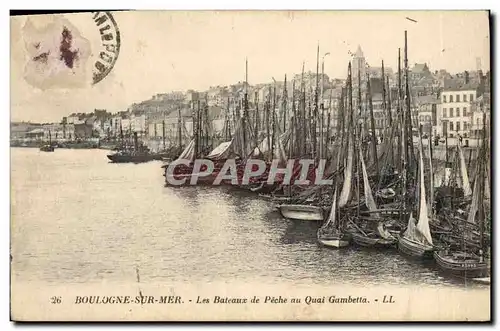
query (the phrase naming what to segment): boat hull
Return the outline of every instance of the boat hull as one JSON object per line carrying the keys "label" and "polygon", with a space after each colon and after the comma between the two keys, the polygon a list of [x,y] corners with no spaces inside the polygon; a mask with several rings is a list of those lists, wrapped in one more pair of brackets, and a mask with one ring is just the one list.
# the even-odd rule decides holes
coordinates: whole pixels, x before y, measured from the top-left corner
{"label": "boat hull", "polygon": [[402,253],[410,257],[425,260],[432,260],[433,256],[434,248],[431,246],[422,244],[409,239],[401,235],[398,241],[398,250]]}
{"label": "boat hull", "polygon": [[40,148],[40,151],[47,152],[54,152],[55,148],[52,146],[44,146]]}
{"label": "boat hull", "polygon": [[336,248],[340,248],[348,246],[350,244],[351,236],[347,234],[339,233],[340,234],[324,235],[325,236],[318,235],[318,242],[324,246]]}
{"label": "boat hull", "polygon": [[130,155],[122,155],[115,154],[111,155],[107,155],[107,158],[113,163],[142,163],[152,161],[156,159],[152,156],[148,155],[136,155],[138,156]]}
{"label": "boat hull", "polygon": [[487,277],[489,273],[488,266],[486,262],[481,262],[477,259],[464,260],[464,261],[453,260],[450,256],[445,254],[442,252],[434,251],[434,257],[438,266],[444,271],[452,275],[467,279],[474,278],[480,278]]}
{"label": "boat hull", "polygon": [[323,209],[320,207],[305,205],[280,205],[278,208],[281,214],[284,218],[297,220],[314,221],[324,221]]}
{"label": "boat hull", "polygon": [[363,247],[384,248],[389,248],[394,246],[397,242],[397,240],[395,239],[373,238],[367,237],[361,234],[357,233],[352,233],[352,238],[355,244],[356,244]]}

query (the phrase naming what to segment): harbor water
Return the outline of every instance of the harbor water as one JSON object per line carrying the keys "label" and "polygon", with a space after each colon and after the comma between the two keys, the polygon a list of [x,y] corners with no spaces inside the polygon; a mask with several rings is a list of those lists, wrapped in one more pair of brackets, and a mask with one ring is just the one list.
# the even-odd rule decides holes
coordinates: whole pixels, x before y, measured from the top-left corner
{"label": "harbor water", "polygon": [[417,284],[442,287],[463,287],[465,283],[443,276],[434,265],[423,265],[401,256],[397,250],[368,250],[352,247],[334,250],[319,246],[316,239],[317,223],[285,220],[281,217],[273,204],[259,196],[228,187],[189,187],[179,188],[165,187],[160,162],[137,164],[109,164],[104,150],[72,150],[58,149],[53,153],[44,153],[32,148],[11,148],[11,241],[12,273],[17,280],[27,282],[64,283],[109,282],[136,281],[136,270],[140,270],[141,282],[207,282],[233,280],[259,282],[272,284],[290,280],[298,284],[346,284],[354,286],[366,286],[372,284],[410,285]]}

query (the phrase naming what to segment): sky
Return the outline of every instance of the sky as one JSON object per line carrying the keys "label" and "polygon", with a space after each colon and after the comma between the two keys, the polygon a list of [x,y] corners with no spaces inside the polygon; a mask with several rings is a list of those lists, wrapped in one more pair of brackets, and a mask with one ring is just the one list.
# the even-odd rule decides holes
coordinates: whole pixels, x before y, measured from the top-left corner
{"label": "sky", "polygon": [[[415,63],[427,63],[431,70],[445,69],[452,73],[476,69],[476,58],[480,58],[483,71],[489,70],[490,43],[488,13],[484,11],[243,11],[209,12],[205,11],[140,11],[136,12],[112,12],[121,34],[120,53],[113,69],[102,81],[94,85],[86,84],[82,86],[71,84],[40,89],[26,78],[27,64],[32,55],[27,46],[31,39],[26,27],[27,17],[11,17],[11,121],[56,122],[73,112],[91,112],[95,107],[113,112],[125,110],[133,103],[149,99],[155,94],[191,89],[204,90],[211,86],[232,84],[245,79],[245,58],[248,58],[248,84],[271,82],[273,77],[282,81],[286,73],[289,77],[300,72],[304,60],[306,70],[316,71],[316,49],[320,45],[320,56],[329,52],[325,59],[325,73],[331,77],[345,78],[351,54],[360,44],[369,65],[380,66],[381,61],[396,71],[398,48],[404,48],[404,31],[408,30],[408,54],[410,67]],[[56,20],[67,21],[90,60],[81,65],[91,71],[92,60],[99,51],[98,30],[93,22],[91,13],[38,16],[28,18],[39,29]]]}

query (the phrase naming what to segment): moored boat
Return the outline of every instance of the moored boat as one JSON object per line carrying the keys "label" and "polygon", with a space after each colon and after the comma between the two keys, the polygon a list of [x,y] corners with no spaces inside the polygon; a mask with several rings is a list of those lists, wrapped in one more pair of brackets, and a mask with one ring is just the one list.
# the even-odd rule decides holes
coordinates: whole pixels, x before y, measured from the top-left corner
{"label": "moored boat", "polygon": [[438,266],[444,271],[456,276],[466,278],[478,278],[487,277],[489,273],[488,264],[479,256],[472,253],[458,252],[452,252],[444,250],[434,252],[434,257]]}
{"label": "moored boat", "polygon": [[47,152],[54,152],[55,149],[54,146],[50,145],[45,145],[41,147],[40,146],[40,151]]}
{"label": "moored boat", "polygon": [[397,242],[396,238],[392,237],[386,239],[381,237],[377,234],[373,232],[369,234],[365,233],[363,234],[358,232],[354,232],[350,234],[352,235],[352,239],[357,245],[365,247],[380,248],[389,248],[394,246]]}
{"label": "moored boat", "polygon": [[324,218],[323,209],[320,207],[308,205],[282,204],[284,205],[277,206],[282,216],[288,219],[302,220],[313,221],[323,221]]}
{"label": "moored boat", "polygon": [[[427,205],[426,192],[424,177],[424,169],[423,148],[420,134],[419,145],[420,154],[419,163],[419,175],[420,179],[419,184],[419,217],[418,224],[415,224],[415,220],[411,213],[406,231],[399,237],[398,246],[399,251],[409,256],[424,259],[432,259],[434,250],[432,237],[430,231],[428,214],[429,210]],[[432,178],[432,172],[430,177]]]}

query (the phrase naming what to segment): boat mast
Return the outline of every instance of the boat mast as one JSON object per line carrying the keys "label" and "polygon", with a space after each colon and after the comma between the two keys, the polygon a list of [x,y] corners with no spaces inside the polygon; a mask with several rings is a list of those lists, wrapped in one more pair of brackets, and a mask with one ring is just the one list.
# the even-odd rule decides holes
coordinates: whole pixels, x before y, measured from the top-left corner
{"label": "boat mast", "polygon": [[[486,157],[486,149],[487,145],[486,136],[486,113],[483,113],[483,126],[482,145],[481,154],[478,158],[479,166],[479,173],[476,180],[479,180],[479,196],[484,199],[485,194],[484,190],[485,182],[485,171],[484,162],[487,162]],[[478,207],[479,226],[480,242],[480,262],[483,262],[484,258],[484,253],[483,249],[484,245],[484,223],[485,219],[484,204],[482,199]]]}
{"label": "boat mast", "polygon": [[[178,139],[179,149],[182,149],[182,125],[181,110],[179,106],[178,111]],[[155,127],[156,129],[156,126]]]}
{"label": "boat mast", "polygon": [[[401,74],[402,74],[401,69],[401,50],[402,49],[398,48],[398,78],[397,101],[397,114],[399,118],[399,122],[401,130],[404,125],[404,118],[401,105],[402,97]],[[397,131],[397,160],[403,160],[403,156],[404,152],[403,147],[403,139],[402,132]],[[403,168],[403,163],[398,161],[398,172],[402,174]]]}
{"label": "boat mast", "polygon": [[321,76],[320,97],[319,105],[320,109],[320,119],[319,117],[320,122],[319,127],[320,125],[320,137],[319,156],[319,160],[323,159],[324,155],[324,119],[325,115],[324,98],[324,56],[323,56],[321,68]]}
{"label": "boat mast", "polygon": [[414,152],[413,143],[412,117],[411,102],[411,95],[409,85],[409,78],[408,55],[407,32],[405,29],[405,81],[406,101],[408,116],[409,116],[408,121],[408,147],[411,153],[411,154],[407,156],[412,156],[409,158],[407,158],[409,165],[410,169],[412,169],[413,160],[416,160]]}
{"label": "boat mast", "polygon": [[285,74],[284,84],[283,97],[282,103],[283,111],[283,133],[287,131],[286,121],[287,115],[287,105],[288,101],[287,82],[287,75]]}
{"label": "boat mast", "polygon": [[390,147],[389,148],[389,159],[392,165],[394,165],[394,149],[392,145],[393,141],[393,132],[394,134],[392,115],[391,94],[390,86],[389,81],[389,76],[387,76],[387,102],[388,118],[390,134],[390,139],[387,144],[386,146]]}
{"label": "boat mast", "polygon": [[246,57],[245,62],[245,77],[244,90],[243,111],[242,127],[243,139],[243,150],[245,154],[244,157],[246,158],[248,153],[247,148],[247,131],[248,109],[248,61]]}
{"label": "boat mast", "polygon": [[302,155],[306,153],[306,135],[307,129],[306,114],[306,107],[305,103],[306,103],[305,93],[304,70],[305,62],[303,62],[302,69],[301,79],[300,106],[300,123],[302,123],[305,125],[300,125],[301,130],[300,131],[300,154],[298,155]]}
{"label": "boat mast", "polygon": [[375,132],[375,123],[373,109],[373,105],[372,101],[371,90],[370,77],[368,71],[367,73],[367,82],[368,98],[368,102],[370,114],[371,129],[372,133],[371,136],[371,140],[373,159],[375,168],[375,172],[378,176],[379,174],[378,160],[377,149],[377,140]]}
{"label": "boat mast", "polygon": [[198,157],[199,147],[199,136],[198,132],[199,122],[200,102],[200,100],[198,100],[197,103],[197,111],[195,112],[195,116],[193,116],[193,122],[194,142],[194,154],[195,158]]}
{"label": "boat mast", "polygon": [[[295,102],[295,78],[292,82],[292,106],[291,104],[292,110],[292,117],[293,115],[292,122],[292,134],[291,139],[295,134],[295,138],[297,138],[297,127],[296,122],[297,124],[297,114]],[[297,139],[291,141],[293,141],[293,148],[291,154],[290,152],[290,157],[294,156],[298,154],[296,150],[297,143]]]}
{"label": "boat mast", "polygon": [[165,127],[165,120],[163,120],[162,123],[162,132],[163,146],[164,151],[166,148]]}
{"label": "boat mast", "polygon": [[275,112],[276,102],[276,81],[274,81],[273,91],[272,98],[271,120],[272,129],[271,132],[271,144],[270,148],[271,154],[271,159],[274,158],[274,151],[276,135],[276,126],[277,128],[276,121],[276,116]]}
{"label": "boat mast", "polygon": [[314,110],[312,118],[312,128],[311,133],[312,131],[313,151],[313,159],[316,159],[317,155],[318,155],[317,150],[317,122],[319,111],[318,112],[319,86],[319,44],[318,42],[317,50],[317,54],[316,75],[316,84],[314,96]]}
{"label": "boat mast", "polygon": [[[271,97],[272,93],[271,86],[269,86],[268,93],[268,95],[265,108],[266,120],[266,126],[267,152],[268,154],[271,149],[270,125],[271,125],[270,121],[271,101]],[[272,153],[270,156],[268,155],[268,160],[271,160],[273,156],[272,157]]]}

